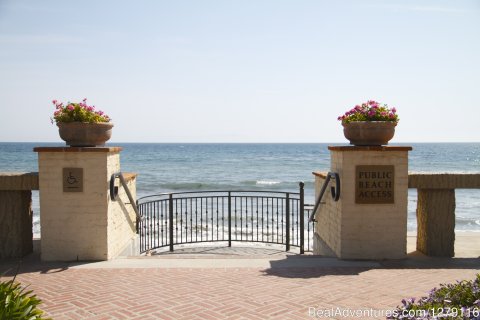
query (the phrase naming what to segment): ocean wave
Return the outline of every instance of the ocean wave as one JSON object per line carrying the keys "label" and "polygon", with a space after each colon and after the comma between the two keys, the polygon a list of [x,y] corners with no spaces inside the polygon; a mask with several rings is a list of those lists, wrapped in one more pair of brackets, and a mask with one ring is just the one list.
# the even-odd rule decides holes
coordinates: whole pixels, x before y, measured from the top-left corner
{"label": "ocean wave", "polygon": [[237,185],[220,183],[198,182],[169,182],[165,183],[159,183],[142,185],[140,184],[138,185],[138,189],[144,192],[148,192],[153,193],[161,191],[161,192],[170,191],[185,191],[212,190],[222,190],[237,189],[240,187]]}
{"label": "ocean wave", "polygon": [[274,186],[284,184],[282,181],[270,180],[265,179],[262,179],[258,180],[245,180],[240,182],[240,185],[249,186]]}
{"label": "ocean wave", "polygon": [[279,181],[274,181],[262,180],[258,180],[257,182],[256,180],[256,185],[274,185],[282,183]]}

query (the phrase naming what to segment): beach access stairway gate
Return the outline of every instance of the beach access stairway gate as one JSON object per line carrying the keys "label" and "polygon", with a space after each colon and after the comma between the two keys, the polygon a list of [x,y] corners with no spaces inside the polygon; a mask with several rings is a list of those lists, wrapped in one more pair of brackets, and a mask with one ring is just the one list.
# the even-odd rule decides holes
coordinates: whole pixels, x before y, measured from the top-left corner
{"label": "beach access stairway gate", "polygon": [[137,200],[137,205],[141,218],[137,224],[140,241],[140,253],[148,252],[157,248],[168,247],[170,251],[174,251],[174,245],[207,242],[227,242],[229,247],[234,242],[252,242],[284,245],[287,252],[293,247],[298,247],[301,253],[312,250],[312,241],[315,222],[308,222],[313,206],[304,204],[304,184],[300,183],[299,192],[257,191],[212,191],[167,193],[143,197]]}

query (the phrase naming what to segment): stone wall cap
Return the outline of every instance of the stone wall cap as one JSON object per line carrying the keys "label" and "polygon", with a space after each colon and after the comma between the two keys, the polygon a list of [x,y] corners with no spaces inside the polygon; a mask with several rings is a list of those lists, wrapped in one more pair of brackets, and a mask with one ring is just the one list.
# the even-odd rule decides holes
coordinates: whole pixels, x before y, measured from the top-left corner
{"label": "stone wall cap", "polygon": [[325,179],[326,179],[328,172],[324,171],[315,171],[311,173],[313,174],[313,175],[317,177],[319,177]]}
{"label": "stone wall cap", "polygon": [[332,151],[411,151],[413,148],[410,146],[328,146],[328,149]]}
{"label": "stone wall cap", "polygon": [[123,148],[121,147],[36,147],[32,150],[35,152],[119,152],[123,150]]}
{"label": "stone wall cap", "polygon": [[39,190],[39,183],[38,172],[0,172],[0,190],[16,191],[19,190]]}
{"label": "stone wall cap", "polygon": [[133,173],[125,172],[123,173],[122,173],[124,177],[124,179],[128,182],[136,178],[138,175],[137,173]]}
{"label": "stone wall cap", "polygon": [[[468,173],[446,172],[443,173],[439,172],[408,172],[408,187],[416,189],[480,189],[480,173]],[[316,171],[311,174],[322,179],[326,179],[328,172],[324,171]]]}
{"label": "stone wall cap", "polygon": [[422,172],[410,172],[409,175],[408,184],[409,188],[426,189],[480,189],[480,173],[444,173],[432,172],[428,173]]}

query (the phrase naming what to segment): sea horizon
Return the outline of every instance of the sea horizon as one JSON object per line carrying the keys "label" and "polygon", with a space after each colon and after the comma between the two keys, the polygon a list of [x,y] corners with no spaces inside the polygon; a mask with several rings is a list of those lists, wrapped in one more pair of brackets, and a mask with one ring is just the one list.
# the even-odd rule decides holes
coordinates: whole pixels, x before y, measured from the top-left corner
{"label": "sea horizon", "polygon": [[[111,146],[115,144],[332,144],[351,145],[347,142],[235,142],[237,141],[231,142],[181,142],[183,141],[177,142],[131,142],[119,141],[117,142],[107,142],[105,146]],[[475,144],[480,143],[480,141],[439,141],[430,142],[428,141],[413,142],[391,142],[386,146],[402,144]],[[36,143],[59,144],[63,145],[67,147],[64,142],[56,141],[42,141],[38,142],[34,141],[0,141],[0,143],[25,143],[32,144]]]}

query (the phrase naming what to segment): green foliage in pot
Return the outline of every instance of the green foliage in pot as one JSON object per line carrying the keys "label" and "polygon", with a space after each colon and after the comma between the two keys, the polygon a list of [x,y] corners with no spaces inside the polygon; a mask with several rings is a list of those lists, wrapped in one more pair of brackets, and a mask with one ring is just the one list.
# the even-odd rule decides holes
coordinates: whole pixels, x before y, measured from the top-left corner
{"label": "green foliage in pot", "polygon": [[0,319],[17,320],[25,320],[50,319],[43,317],[43,311],[37,308],[41,302],[31,291],[26,291],[26,289],[21,287],[19,283],[14,282],[14,279],[9,281],[0,281]]}

